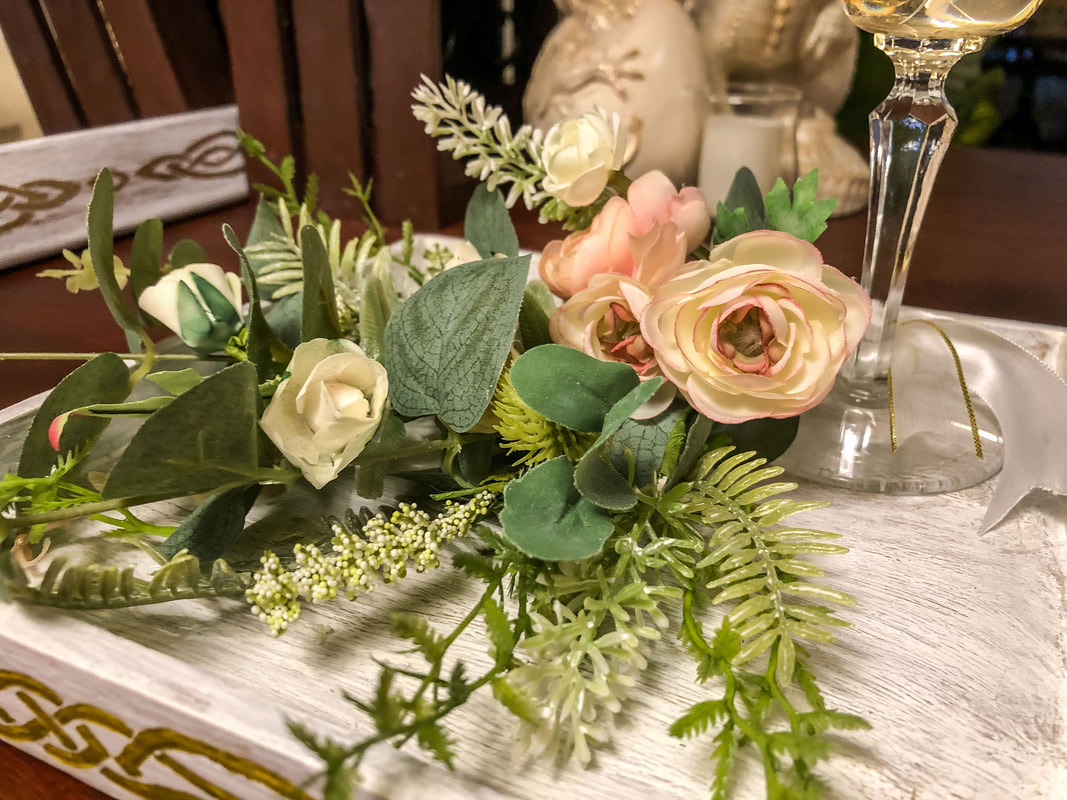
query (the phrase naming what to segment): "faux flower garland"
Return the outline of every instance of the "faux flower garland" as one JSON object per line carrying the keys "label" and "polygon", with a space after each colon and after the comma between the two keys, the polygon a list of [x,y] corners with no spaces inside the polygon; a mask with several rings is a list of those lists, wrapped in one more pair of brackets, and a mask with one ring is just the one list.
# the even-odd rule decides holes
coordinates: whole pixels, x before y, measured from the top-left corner
{"label": "faux flower garland", "polygon": [[[759,751],[769,797],[815,797],[815,765],[827,754],[827,729],[866,727],[860,718],[825,707],[801,643],[828,644],[841,621],[830,607],[854,600],[818,580],[823,570],[806,557],[845,552],[832,535],[782,521],[816,504],[784,498],[793,488],[768,461],[789,445],[799,414],[822,400],[870,319],[870,300],[811,246],[831,208],[814,200],[814,175],[762,197],[745,170],[712,221],[700,193],[652,172],[631,182],[621,170],[627,146],[617,120],[595,109],[542,134],[518,128],[467,85],[450,79],[416,88],[414,114],[481,181],[468,208],[463,245],[416,254],[410,225],[392,248],[368,205],[368,232],[343,244],[339,225],[292,192],[292,160],[273,166],[287,191],[266,190],[246,242],[224,227],[240,277],[204,260],[201,249],[187,242],[164,258],[158,219],[138,228],[128,273],[136,307],[119,290],[126,271],[112,255],[110,173],[100,174],[90,207],[88,254],[69,259],[97,282],[139,365],[131,374],[117,354],[101,354],[75,371],[44,401],[25,440],[17,471],[0,481],[0,562],[8,592],[24,602],[83,609],[120,607],[210,596],[243,597],[276,635],[297,622],[305,604],[350,599],[446,562],[483,588],[454,630],[441,634],[425,616],[395,615],[391,630],[423,654],[425,670],[382,668],[375,696],[356,702],[376,731],[354,744],[332,743],[297,725],[293,732],[322,758],[325,797],[346,797],[368,750],[379,742],[413,742],[450,766],[463,756],[441,722],[483,688],[514,714],[530,746],[587,765],[651,659],[679,637],[695,661],[694,705],[670,730],[676,736],[714,735],[711,796],[727,797],[735,752],[744,747]],[[356,507],[292,548],[267,551],[252,565],[233,555],[259,491],[303,480],[317,489],[348,481]],[[89,516],[157,557],[157,572],[65,561],[63,522]],[[545,248],[534,282],[506,210],[520,199],[575,232]],[[103,476],[85,467],[111,418],[145,418]],[[207,498],[173,529],[146,523],[133,508],[195,493]],[[490,666],[473,676],[450,650],[478,619],[484,624]],[[388,508],[368,508],[393,474],[415,479],[417,498]],[[160,353],[145,327],[163,325],[195,353]],[[56,553],[40,578],[31,563],[46,534]],[[222,369],[169,369],[174,357]],[[248,153],[262,159],[262,147],[245,136]],[[367,204],[368,190],[355,182],[351,191]]]}

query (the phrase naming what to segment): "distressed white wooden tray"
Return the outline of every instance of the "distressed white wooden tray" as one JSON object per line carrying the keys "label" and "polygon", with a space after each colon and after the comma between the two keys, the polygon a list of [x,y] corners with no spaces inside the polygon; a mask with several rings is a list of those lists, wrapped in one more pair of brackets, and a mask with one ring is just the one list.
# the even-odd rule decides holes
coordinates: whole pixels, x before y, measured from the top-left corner
{"label": "distressed white wooden tray", "polygon": [[[874,731],[848,735],[822,770],[832,798],[1049,798],[1067,797],[1067,498],[1032,496],[984,538],[975,535],[993,484],[933,497],[860,495],[804,483],[797,496],[831,499],[831,508],[807,513],[802,523],[842,532],[852,553],[827,559],[828,581],[859,598],[837,645],[813,647],[812,661],[831,706],[866,716]],[[444,630],[462,616],[472,589],[453,569],[440,569],[359,600],[313,608],[280,640],[274,640],[241,602],[184,602],[134,611],[67,614],[0,603],[0,736],[119,798],[150,797],[162,786],[187,792],[179,797],[302,797],[296,786],[315,771],[317,764],[285,730],[284,719],[295,719],[346,742],[369,734],[370,723],[341,698],[341,690],[366,698],[373,690],[379,659],[402,663],[401,645],[384,633],[390,610],[428,611]],[[649,668],[616,725],[615,738],[587,771],[519,758],[512,719],[488,697],[477,696],[447,723],[459,741],[456,773],[450,773],[416,751],[373,750],[362,771],[365,790],[390,798],[695,798],[707,794],[710,740],[674,740],[666,728],[686,708],[717,690],[695,685],[692,663],[669,638],[652,649]],[[1067,373],[1067,329],[968,317],[1025,347],[1062,374]],[[259,510],[260,525],[323,512],[292,496]],[[744,761],[736,798],[762,797],[759,765]],[[0,431],[9,431],[41,401],[38,397],[0,413]],[[484,641],[474,637],[459,644],[459,654],[472,665],[486,661]],[[0,435],[0,467],[11,460],[12,438]],[[340,508],[351,499],[333,494],[328,503]]]}

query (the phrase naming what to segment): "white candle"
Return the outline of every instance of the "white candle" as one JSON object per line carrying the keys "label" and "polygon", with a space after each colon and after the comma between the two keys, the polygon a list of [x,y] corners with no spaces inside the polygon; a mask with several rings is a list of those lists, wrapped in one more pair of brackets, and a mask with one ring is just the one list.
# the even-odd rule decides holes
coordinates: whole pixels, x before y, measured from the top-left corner
{"label": "white candle", "polygon": [[698,184],[713,214],[719,201],[724,200],[738,168],[747,167],[752,170],[763,193],[769,192],[779,174],[779,162],[784,126],[779,119],[737,115],[715,115],[706,116],[701,151]]}

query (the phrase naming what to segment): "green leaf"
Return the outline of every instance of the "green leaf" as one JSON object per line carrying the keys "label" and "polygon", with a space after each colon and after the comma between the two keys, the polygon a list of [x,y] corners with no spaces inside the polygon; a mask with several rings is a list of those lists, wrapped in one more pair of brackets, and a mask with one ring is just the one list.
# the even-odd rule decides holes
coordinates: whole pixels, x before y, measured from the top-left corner
{"label": "green leaf", "polygon": [[782,632],[777,645],[776,654],[775,679],[779,686],[783,688],[788,687],[792,682],[796,656],[794,643],[787,633]]}
{"label": "green leaf", "polygon": [[[122,359],[112,353],[104,353],[74,370],[56,386],[38,409],[23,444],[18,466],[18,475],[24,478],[43,477],[49,474],[59,455],[50,445],[48,435],[49,428],[56,417],[88,402],[121,402],[129,393],[129,371]],[[108,424],[108,419],[75,419],[69,419],[63,430],[60,442],[62,452],[75,451],[96,438]]]}
{"label": "green leaf", "polygon": [[244,529],[245,518],[262,488],[257,484],[245,487],[238,487],[213,495],[195,509],[159,547],[160,552],[169,559],[174,558],[183,548],[203,562],[209,562],[220,557],[232,546]]}
{"label": "green leaf", "polygon": [[362,302],[359,319],[359,328],[360,346],[369,357],[379,359],[384,349],[386,323],[389,316],[388,307],[385,301],[383,286],[378,278],[372,275],[367,277],[364,283]]}
{"label": "green leaf", "polygon": [[102,493],[104,498],[167,494],[189,494],[216,489],[223,485],[244,479],[258,468],[258,387],[255,368],[249,363],[242,362],[219,372],[175,399],[147,420],[131,441],[113,469]]}
{"label": "green leaf", "polygon": [[114,270],[113,241],[113,179],[109,169],[103,168],[99,174],[94,184],[88,211],[88,242],[92,266],[98,281],[101,294],[114,319],[126,333],[127,342],[132,352],[139,349],[141,325],[139,319],[129,307],[117,281]]}
{"label": "green leaf", "polygon": [[477,423],[491,400],[514,337],[528,271],[530,256],[517,258],[491,259],[455,267],[431,279],[393,314],[386,327],[384,362],[389,375],[390,399],[398,413],[411,417],[435,414],[456,431],[465,432]]}
{"label": "green leaf", "polygon": [[256,367],[258,379],[262,384],[276,375],[272,353],[272,346],[276,341],[273,331],[267,321],[263,312],[256,277],[245,252],[235,232],[228,224],[223,224],[224,238],[237,255],[241,266],[241,277],[248,299],[249,307],[247,325],[248,331],[246,349],[248,358]]}
{"label": "green leaf", "polygon": [[637,496],[627,480],[605,459],[604,452],[611,438],[623,423],[653,395],[662,382],[662,378],[653,378],[641,383],[615,404],[605,417],[601,434],[579,461],[575,469],[575,485],[583,496],[602,508],[617,511],[627,510],[636,504]]}
{"label": "green leaf", "polygon": [[[395,451],[405,438],[405,428],[402,421],[387,408],[385,416],[380,423],[373,437],[361,453],[359,457],[372,457]],[[355,483],[357,495],[364,499],[377,499],[383,494],[388,462],[382,461],[363,466],[357,457],[355,464]]]}
{"label": "green leaf", "polygon": [[187,368],[182,370],[153,372],[145,376],[147,380],[159,386],[165,391],[173,395],[179,395],[200,384],[205,378],[194,369]]}
{"label": "green leaf", "polygon": [[799,425],[799,416],[782,419],[767,418],[750,420],[742,423],[728,425],[716,422],[711,435],[725,433],[739,452],[754,451],[756,455],[771,461],[782,455],[789,447],[795,438]]}
{"label": "green leaf", "polygon": [[192,240],[186,239],[178,241],[171,250],[168,258],[168,262],[171,271],[193,264],[207,263],[208,259],[205,251],[198,243]]}
{"label": "green leaf", "polygon": [[518,718],[530,724],[538,724],[539,720],[533,706],[528,697],[513,686],[505,677],[494,679],[491,683],[493,697],[510,712]]}
{"label": "green leaf", "polygon": [[602,362],[573,348],[552,344],[540,346],[526,352],[511,366],[510,375],[514,388],[524,403],[551,421],[577,431],[598,433],[603,427],[606,416],[616,403],[641,383],[636,372],[628,365],[616,362]]}
{"label": "green leaf", "polygon": [[665,488],[669,489],[687,477],[688,473],[694,468],[704,453],[705,447],[716,423],[699,413],[695,413],[685,440],[685,445],[682,450],[674,470],[667,482]]}
{"label": "green leaf", "polygon": [[538,346],[552,343],[549,327],[549,320],[556,306],[551,292],[545,283],[539,280],[535,280],[528,283],[525,289],[519,319],[519,332],[523,348],[528,351]]}
{"label": "green leaf", "polygon": [[500,605],[490,598],[485,604],[483,610],[483,615],[486,627],[486,634],[491,646],[490,654],[498,668],[503,668],[510,662],[515,643],[515,636],[508,617]]}
{"label": "green leaf", "polygon": [[[144,290],[158,282],[161,276],[161,262],[163,238],[163,226],[160,218],[146,220],[137,228],[132,244],[130,262],[130,284],[136,304]],[[139,311],[146,324],[155,327],[165,327],[145,312]]]}
{"label": "green leaf", "polygon": [[724,720],[729,717],[724,700],[704,701],[691,706],[682,716],[671,725],[668,732],[672,736],[678,738],[687,738],[702,734],[712,725],[721,720]]}
{"label": "green leaf", "polygon": [[389,623],[390,631],[395,637],[412,641],[416,648],[431,664],[440,660],[447,648],[446,640],[436,632],[425,617],[415,614],[397,612],[390,615]]}
{"label": "green leaf", "polygon": [[245,249],[253,251],[253,255],[249,256],[249,264],[257,276],[263,267],[273,263],[274,257],[268,254],[259,256],[255,255],[255,245],[267,242],[276,242],[278,236],[288,239],[278,214],[277,205],[269,202],[261,196],[258,201],[254,220],[245,243]]}
{"label": "green leaf", "polygon": [[736,174],[725,199],[717,206],[715,227],[713,237],[713,244],[718,244],[743,233],[766,228],[767,224],[763,195],[752,171],[746,167],[741,167]]}
{"label": "green leaf", "polygon": [[283,297],[272,304],[264,313],[265,318],[280,341],[291,350],[301,343],[300,335],[303,299],[303,292],[298,292]]}
{"label": "green leaf", "polygon": [[510,257],[518,257],[519,243],[502,193],[495,190],[489,190],[484,183],[479,183],[475,189],[467,206],[464,227],[464,236],[478,251],[482,258],[488,259],[500,254]]}
{"label": "green leaf", "polygon": [[[680,404],[648,420],[625,419],[612,438],[611,462],[622,473],[628,464],[624,456],[627,451],[632,455],[634,466],[634,485],[638,487],[645,486],[653,482],[662,465],[667,459],[666,451],[674,431],[682,425],[688,409]],[[682,437],[675,437],[679,447]],[[677,459],[677,450],[672,459]],[[684,437],[684,427],[680,428]]]}
{"label": "green leaf", "polygon": [[453,769],[455,756],[453,748],[454,743],[445,729],[436,722],[426,722],[418,726],[416,730],[416,736],[419,746],[428,752],[437,760],[445,764],[449,769]]}
{"label": "green leaf", "polygon": [[337,339],[342,335],[338,319],[332,271],[325,246],[319,233],[313,226],[307,225],[300,232],[302,258],[304,271],[301,339],[305,342],[316,338]]}
{"label": "green leaf", "polygon": [[505,536],[521,550],[531,556],[549,561],[560,561],[587,558],[597,554],[614,529],[613,521],[608,513],[580,495],[574,485],[574,467],[564,456],[540,464],[522,477],[509,483],[504,494],[504,510],[499,514]]}
{"label": "green leaf", "polygon": [[770,229],[786,232],[806,241],[814,242],[827,227],[826,221],[836,206],[836,199],[814,200],[818,181],[818,169],[813,169],[807,176],[795,182],[791,201],[789,191],[780,177],[766,197],[767,224]]}

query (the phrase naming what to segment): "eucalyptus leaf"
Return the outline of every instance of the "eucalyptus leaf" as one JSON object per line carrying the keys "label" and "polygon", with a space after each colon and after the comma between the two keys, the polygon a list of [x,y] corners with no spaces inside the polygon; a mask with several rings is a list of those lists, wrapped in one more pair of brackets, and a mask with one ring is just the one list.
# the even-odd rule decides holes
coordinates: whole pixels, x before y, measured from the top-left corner
{"label": "eucalyptus leaf", "polygon": [[126,334],[127,341],[132,351],[140,347],[139,332],[143,330],[138,317],[131,310],[118,284],[114,269],[113,238],[113,179],[109,169],[103,168],[95,181],[88,211],[88,242],[92,266],[98,282],[101,295],[113,317]]}
{"label": "eucalyptus leaf", "polygon": [[237,255],[241,266],[241,278],[248,297],[248,314],[247,327],[248,331],[246,349],[248,358],[256,367],[258,379],[262,383],[273,377],[276,373],[272,356],[272,342],[274,335],[265,317],[262,309],[256,276],[235,231],[226,223],[223,227],[224,238]]}
{"label": "eucalyptus leaf", "polygon": [[220,557],[232,546],[244,529],[245,518],[262,488],[257,483],[250,486],[238,487],[214,494],[192,512],[159,547],[160,552],[170,560],[184,548],[203,563],[211,562]]}
{"label": "eucalyptus leaf", "polygon": [[[136,304],[145,289],[156,284],[161,276],[161,263],[163,239],[163,226],[160,218],[145,220],[136,230],[131,248],[130,267],[130,284]],[[145,322],[155,327],[165,327],[141,310],[141,315]]]}
{"label": "eucalyptus leaf", "polygon": [[[129,393],[129,371],[122,359],[112,353],[104,353],[74,370],[55,387],[39,408],[25,438],[18,465],[18,476],[26,478],[47,476],[55,464],[58,455],[49,443],[48,430],[55,417],[90,402],[121,402]],[[84,419],[72,418],[64,427],[60,441],[62,451],[67,452],[79,449],[99,435],[108,423],[108,419]]]}
{"label": "eucalyptus leaf", "polygon": [[616,403],[605,416],[603,428],[599,437],[579,461],[575,469],[575,485],[583,496],[602,508],[618,511],[626,510],[636,505],[637,497],[627,478],[621,475],[606,459],[605,450],[611,438],[633,413],[637,411],[658,389],[662,382],[662,378],[653,378],[641,383]]}
{"label": "eucalyptus leaf", "polygon": [[639,384],[639,379],[632,367],[621,363],[600,361],[572,348],[553,344],[537,347],[524,353],[511,367],[510,376],[516,392],[526,405],[553,422],[578,431],[597,432],[602,429],[606,416],[613,406]]}
{"label": "eucalyptus leaf", "polygon": [[561,561],[588,558],[597,555],[614,529],[614,523],[608,513],[580,495],[574,485],[574,466],[563,456],[538,465],[520,478],[510,482],[504,492],[504,508],[500,515],[504,535],[521,550],[531,556],[549,561]]}
{"label": "eucalyptus leaf", "polygon": [[644,420],[626,419],[612,437],[612,451],[610,455],[611,462],[620,473],[629,465],[624,454],[631,454],[634,467],[634,485],[638,487],[646,486],[654,481],[664,459],[666,449],[672,433],[687,413],[686,406],[677,404],[651,419]]}
{"label": "eucalyptus leaf", "polygon": [[718,204],[713,240],[714,245],[720,243],[740,234],[767,228],[766,215],[763,195],[752,171],[746,167],[742,167],[737,172],[724,200]]}
{"label": "eucalyptus leaf", "polygon": [[316,338],[337,339],[342,337],[338,319],[332,271],[329,264],[327,252],[321,237],[315,228],[309,225],[303,228],[300,233],[302,258],[304,271],[301,339],[306,342]]}
{"label": "eucalyptus leaf", "polygon": [[491,400],[514,337],[528,271],[530,256],[517,258],[489,259],[455,267],[432,278],[394,313],[386,326],[384,362],[389,375],[390,398],[397,412],[410,417],[436,414],[455,431],[467,431],[477,423]]}
{"label": "eucalyptus leaf", "polygon": [[549,325],[549,320],[556,307],[553,295],[545,283],[539,280],[529,281],[525,289],[519,319],[519,333],[524,350],[530,350],[538,346],[552,343]]}
{"label": "eucalyptus leaf", "polygon": [[300,335],[303,300],[303,292],[297,292],[281,298],[269,306],[264,313],[265,318],[280,341],[286,346],[292,349],[301,343]]}
{"label": "eucalyptus leaf", "polygon": [[171,271],[195,264],[206,263],[208,259],[205,251],[197,242],[187,239],[178,241],[171,250],[168,258],[168,262]]}
{"label": "eucalyptus leaf", "polygon": [[220,371],[180,396],[146,420],[120,457],[112,471],[102,493],[106,499],[141,495],[188,494],[212,490],[245,478],[257,470],[259,457],[258,390],[256,371],[252,363],[242,362]]}
{"label": "eucalyptus leaf", "polygon": [[466,208],[464,228],[464,238],[472,244],[483,258],[491,258],[498,254],[513,257],[518,256],[519,244],[502,192],[489,190],[484,183],[478,183]]}

